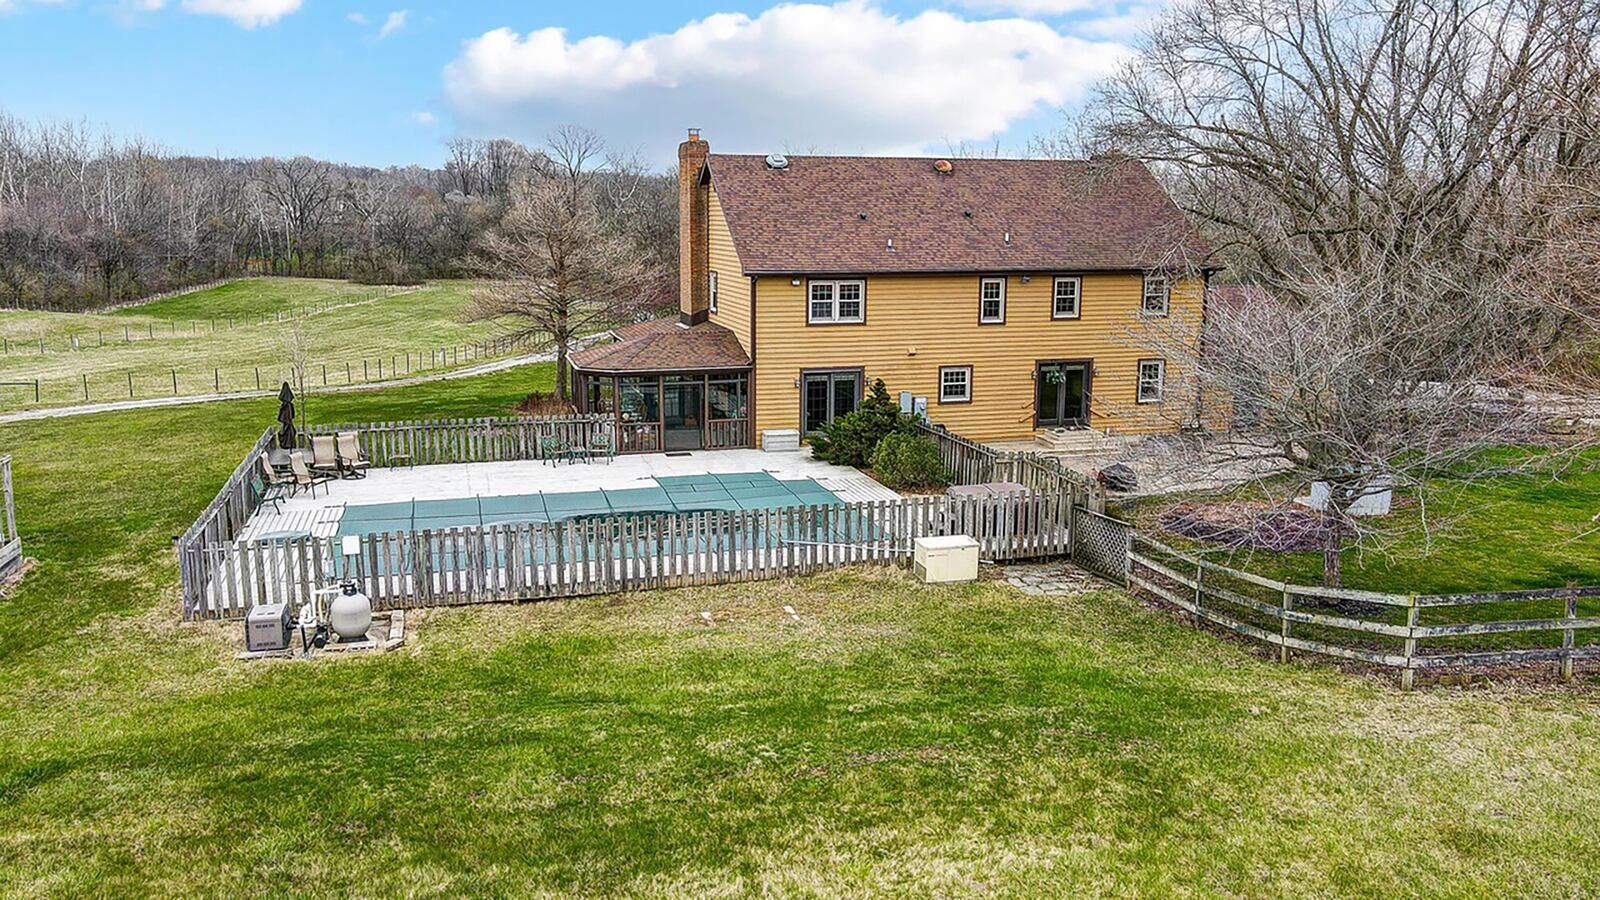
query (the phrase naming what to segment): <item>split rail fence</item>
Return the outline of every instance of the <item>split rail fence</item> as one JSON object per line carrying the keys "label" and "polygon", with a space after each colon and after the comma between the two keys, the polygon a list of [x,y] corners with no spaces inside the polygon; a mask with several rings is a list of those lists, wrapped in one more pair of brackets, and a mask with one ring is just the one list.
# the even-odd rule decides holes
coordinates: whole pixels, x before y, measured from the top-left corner
{"label": "split rail fence", "polygon": [[[1130,532],[1124,582],[1131,589],[1159,599],[1198,619],[1278,649],[1279,660],[1287,662],[1292,651],[1307,652],[1400,671],[1402,688],[1413,688],[1417,672],[1467,667],[1486,667],[1558,662],[1562,678],[1571,679],[1574,661],[1600,659],[1600,645],[1577,643],[1580,631],[1596,637],[1600,616],[1579,614],[1579,601],[1600,599],[1600,587],[1571,587],[1541,590],[1433,595],[1387,593],[1291,584],[1210,562]],[[1558,604],[1560,615],[1527,616]],[[1525,646],[1518,643],[1544,638],[1546,646]]]}

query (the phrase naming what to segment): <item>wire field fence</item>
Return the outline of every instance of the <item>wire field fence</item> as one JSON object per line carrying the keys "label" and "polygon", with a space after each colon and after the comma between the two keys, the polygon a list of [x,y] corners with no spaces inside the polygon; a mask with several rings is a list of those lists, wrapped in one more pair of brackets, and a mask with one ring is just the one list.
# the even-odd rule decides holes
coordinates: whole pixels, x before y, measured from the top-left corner
{"label": "wire field fence", "polygon": [[1411,689],[1418,674],[1451,669],[1493,667],[1549,662],[1558,664],[1561,677],[1571,679],[1574,661],[1600,659],[1600,587],[1569,587],[1541,590],[1430,595],[1387,593],[1291,584],[1213,563],[1135,534],[1128,540],[1127,584],[1135,591],[1160,600],[1214,626],[1276,648],[1282,662],[1295,652],[1306,652],[1398,671],[1404,688]]}
{"label": "wire field fence", "polygon": [[[289,365],[234,367],[168,367],[153,369],[85,372],[75,375],[0,381],[0,409],[32,405],[64,405],[132,399],[220,394],[243,394],[274,389],[284,381],[297,381]],[[303,371],[307,389],[379,383],[418,374],[438,372],[518,354],[536,347],[535,339],[527,337],[502,337],[448,346],[416,349],[355,358],[309,362]]]}
{"label": "wire field fence", "polygon": [[916,497],[887,501],[758,509],[594,516],[552,522],[528,521],[434,530],[425,529],[355,536],[357,552],[346,556],[343,539],[310,537],[197,544],[186,551],[186,572],[204,575],[184,607],[187,618],[237,618],[259,603],[308,603],[312,591],[338,578],[355,578],[378,610],[598,594],[654,588],[718,584],[810,574],[843,566],[884,565],[906,560],[917,537],[960,534],[973,536],[984,559],[999,561],[1065,556],[1071,552],[1073,511],[1067,496],[1022,493],[960,498]]}

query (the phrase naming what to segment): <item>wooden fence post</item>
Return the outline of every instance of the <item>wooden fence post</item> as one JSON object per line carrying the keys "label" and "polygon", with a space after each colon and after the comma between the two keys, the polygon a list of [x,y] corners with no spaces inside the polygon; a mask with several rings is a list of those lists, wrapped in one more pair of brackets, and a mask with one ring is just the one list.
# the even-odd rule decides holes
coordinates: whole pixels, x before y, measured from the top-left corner
{"label": "wooden fence post", "polygon": [[1415,675],[1414,659],[1418,643],[1414,633],[1418,623],[1418,615],[1417,594],[1410,594],[1407,610],[1407,636],[1404,643],[1405,668],[1403,668],[1401,686],[1405,692],[1414,689]]}
{"label": "wooden fence post", "polygon": [[[1563,653],[1560,665],[1560,676],[1563,681],[1572,681],[1574,676],[1573,667],[1573,651],[1575,643],[1575,636],[1574,629],[1568,628],[1563,631]],[[1565,618],[1571,620],[1577,618],[1577,600],[1576,595],[1566,597]]]}
{"label": "wooden fence post", "polygon": [[[1279,648],[1279,663],[1285,663],[1289,662],[1290,652],[1287,642],[1291,633],[1291,621],[1285,614],[1281,619],[1281,625],[1280,629],[1281,637]],[[1292,609],[1292,595],[1289,589],[1289,585],[1285,583],[1282,594],[1282,612],[1286,614]]]}

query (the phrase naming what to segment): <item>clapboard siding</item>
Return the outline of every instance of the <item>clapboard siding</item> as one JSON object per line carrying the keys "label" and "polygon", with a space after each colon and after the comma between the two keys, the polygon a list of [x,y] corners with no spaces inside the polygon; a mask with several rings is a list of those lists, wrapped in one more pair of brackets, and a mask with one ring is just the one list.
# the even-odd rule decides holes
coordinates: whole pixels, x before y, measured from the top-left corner
{"label": "clapboard siding", "polygon": [[709,269],[718,273],[718,311],[710,315],[710,320],[729,329],[735,333],[747,354],[751,352],[750,284],[742,269],[723,210],[714,187],[709,192],[708,219],[709,244],[708,249]]}
{"label": "clapboard siding", "polygon": [[[865,324],[807,326],[804,279],[796,286],[789,277],[761,277],[757,284],[756,429],[797,428],[800,420],[799,390],[794,383],[803,369],[863,366],[869,379],[883,378],[892,393],[904,389],[929,398],[929,418],[977,441],[1025,439],[1033,435],[1035,363],[1043,359],[1093,359],[1093,427],[1129,434],[1171,430],[1192,414],[1193,403],[1182,391],[1184,360],[1168,359],[1168,399],[1161,405],[1136,404],[1137,361],[1159,355],[1138,343],[1142,273],[1083,274],[1080,319],[1051,319],[1052,273],[1007,276],[1007,313],[1004,325],[978,324],[978,274],[868,276]],[[1174,286],[1168,327],[1197,334],[1202,314],[1203,281],[1191,277]],[[941,366],[972,366],[973,400],[968,404],[938,404],[937,377]]]}

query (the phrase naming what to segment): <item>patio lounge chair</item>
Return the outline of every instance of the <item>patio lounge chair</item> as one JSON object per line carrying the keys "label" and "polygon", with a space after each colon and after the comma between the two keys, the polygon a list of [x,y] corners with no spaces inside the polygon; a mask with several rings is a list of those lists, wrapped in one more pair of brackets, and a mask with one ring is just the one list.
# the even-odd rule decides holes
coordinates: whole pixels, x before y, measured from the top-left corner
{"label": "patio lounge chair", "polygon": [[313,435],[311,439],[311,458],[309,462],[311,472],[339,477],[343,475],[334,437],[330,435]]}
{"label": "patio lounge chair", "polygon": [[281,514],[281,500],[292,495],[294,488],[294,481],[280,474],[270,461],[266,453],[259,456],[260,477],[256,480],[258,484],[257,492],[261,505],[271,503],[277,513]]}
{"label": "patio lounge chair", "polygon": [[310,489],[314,497],[316,485],[324,485],[328,482],[334,480],[334,476],[313,471],[308,465],[303,451],[292,451],[290,457],[290,465],[296,487]]}
{"label": "patio lounge chair", "polygon": [[365,471],[371,466],[370,462],[361,451],[358,432],[348,431],[338,433],[336,437],[338,461],[342,467],[356,477],[365,477]]}

